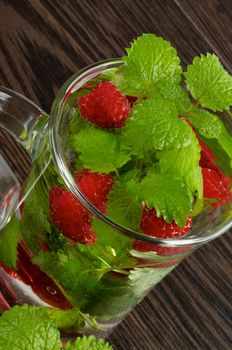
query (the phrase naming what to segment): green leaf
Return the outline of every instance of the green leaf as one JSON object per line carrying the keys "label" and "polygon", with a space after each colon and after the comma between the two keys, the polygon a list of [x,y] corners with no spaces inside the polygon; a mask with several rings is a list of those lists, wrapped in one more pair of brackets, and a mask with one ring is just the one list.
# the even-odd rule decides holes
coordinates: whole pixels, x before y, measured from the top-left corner
{"label": "green leaf", "polygon": [[72,144],[73,136],[76,135],[83,129],[91,126],[91,123],[86,119],[82,117],[79,110],[77,109],[75,109],[75,113],[73,115],[71,120],[69,124],[69,131],[70,137],[69,139],[71,144]]}
{"label": "green leaf", "polygon": [[127,255],[132,246],[132,242],[131,238],[127,237],[128,236],[122,234],[117,231],[111,226],[106,224],[102,221],[94,218],[93,222],[93,226],[98,238],[97,242],[95,244],[92,248],[84,247],[80,249],[88,250],[88,254],[92,256],[96,257],[100,260],[105,262],[109,266],[115,266],[129,264],[133,264],[133,259]]}
{"label": "green leaf", "polygon": [[[49,219],[49,208],[47,188],[44,182],[44,177],[40,177],[39,181],[37,181],[35,185],[31,190],[31,186],[30,181],[26,187],[27,196],[24,202],[24,206],[20,223],[20,229],[24,240],[29,248],[35,253],[40,251],[40,248],[36,239],[40,238],[46,240],[47,236],[51,231]],[[34,168],[29,176],[36,178],[40,175],[38,169]]]}
{"label": "green leaf", "polygon": [[81,312],[78,308],[73,308],[70,310],[60,310],[52,308],[47,308],[47,310],[49,317],[55,321],[58,328],[66,333],[78,333],[86,324],[93,329],[103,331],[105,331],[105,329],[99,326],[95,319],[88,314],[85,314]]}
{"label": "green leaf", "polygon": [[121,148],[120,141],[120,136],[112,131],[106,131],[99,128],[89,127],[81,130],[79,134],[73,137],[73,145],[76,152],[80,153],[80,159],[83,163],[85,167],[91,169],[92,171],[105,172],[109,172],[114,171],[121,167],[125,164],[130,160],[130,156],[129,152]]}
{"label": "green leaf", "polygon": [[147,260],[147,262],[152,261],[152,262],[161,263],[165,263],[173,261],[174,262],[179,260],[184,257],[188,256],[190,254],[190,250],[188,250],[184,251],[179,254],[167,256],[168,255],[160,255],[156,252],[155,251],[145,252],[135,250],[131,250],[130,253],[132,256],[137,258]]}
{"label": "green leaf", "polygon": [[160,92],[164,99],[166,99],[174,103],[178,112],[179,115],[186,114],[184,113],[191,109],[192,104],[186,92],[182,87],[180,84],[175,84],[171,82],[160,82],[158,86]]}
{"label": "green leaf", "polygon": [[70,246],[66,252],[51,252],[41,253],[34,258],[33,261],[37,265],[52,278],[61,286],[65,289],[68,294],[69,299],[78,307],[83,307],[87,303],[89,298],[94,295],[94,291],[98,288],[98,284],[102,277],[108,270],[108,266],[102,266],[99,268],[94,267],[91,260],[85,255],[78,251],[77,247],[72,247]]}
{"label": "green leaf", "polygon": [[50,319],[54,320],[58,329],[67,332],[77,332],[84,327],[85,323],[85,321],[79,309],[74,308],[70,310],[60,310],[53,308],[47,308],[47,312],[48,314]]}
{"label": "green leaf", "polygon": [[180,176],[172,174],[158,174],[150,171],[147,175],[143,180],[139,189],[138,190],[140,194],[142,200],[146,201],[149,207],[155,207],[158,216],[162,215],[164,217],[165,221],[169,223],[175,220],[177,224],[182,227],[186,224],[186,219],[190,214],[192,207],[193,200],[193,196],[188,187]]}
{"label": "green leaf", "polygon": [[148,150],[152,149],[155,150],[163,150],[184,147],[190,144],[195,136],[189,125],[182,119],[178,119],[178,112],[174,104],[162,98],[150,99],[144,100],[137,104],[133,109],[131,115],[122,131],[124,143],[132,147],[133,151],[137,153],[139,156],[146,155]]}
{"label": "green leaf", "polygon": [[232,160],[232,135],[230,135],[225,126],[218,116],[203,110],[198,110],[194,111],[187,116],[193,126],[196,128],[200,135],[208,139],[217,139],[217,143],[228,156]]}
{"label": "green leaf", "polygon": [[77,338],[75,344],[70,343],[70,342],[66,344],[65,350],[113,350],[112,346],[105,342],[101,339],[97,339],[93,336],[90,336],[88,337],[85,336],[81,338]]}
{"label": "green leaf", "polygon": [[223,129],[221,133],[218,138],[218,142],[221,147],[226,153],[230,158],[232,161],[232,137],[227,131],[224,126]]}
{"label": "green leaf", "polygon": [[188,119],[189,119],[191,123],[197,130],[202,136],[209,138],[219,138],[224,128],[224,126],[221,120],[215,115],[204,110],[197,109],[192,112],[186,115]]}
{"label": "green leaf", "polygon": [[199,57],[195,57],[192,64],[187,67],[187,72],[185,72],[186,82],[189,89],[193,97],[204,107],[210,108],[214,111],[218,111],[227,110],[232,104],[232,77],[224,69],[216,55],[207,53],[207,55],[202,55]]}
{"label": "green leaf", "polygon": [[217,164],[222,170],[225,174],[227,176],[231,177],[232,175],[232,163],[231,158],[224,150],[219,143],[220,142],[216,139],[209,139],[202,136],[201,135],[201,140],[212,150],[216,158],[216,162]]}
{"label": "green leaf", "polygon": [[170,174],[177,175],[184,178],[183,179],[191,190],[193,195],[197,189],[199,198],[202,198],[203,194],[203,184],[202,179],[201,170],[199,166],[200,154],[201,149],[196,137],[195,142],[184,148],[181,148],[168,151],[163,151],[159,153],[158,158],[160,159],[159,163],[160,169],[161,174]]}
{"label": "green leaf", "polygon": [[13,307],[10,311],[6,311],[0,318],[0,327],[1,331],[0,342],[0,350],[13,350],[59,350],[61,347],[60,335],[53,320],[49,319],[45,308],[38,308],[26,305],[21,307],[17,306]]}
{"label": "green leaf", "polygon": [[114,85],[118,86],[122,80],[123,79],[123,75],[120,71],[120,69],[118,66],[117,68],[113,68],[109,69],[104,72],[99,76],[100,80],[106,80],[111,81]]}
{"label": "green leaf", "polygon": [[[106,266],[113,266],[129,264],[133,264],[133,259],[128,256],[128,252],[131,248],[132,244],[132,239],[118,232],[109,225],[106,224],[102,221],[97,219],[93,219],[93,226],[98,238],[94,246],[91,247],[78,245],[80,250],[95,259],[105,263]],[[107,217],[118,224],[130,229],[139,230],[141,215],[141,203],[137,199],[130,191],[130,184],[132,180],[126,183],[115,183],[108,196],[107,207]]]}
{"label": "green leaf", "polygon": [[139,202],[137,198],[130,192],[130,185],[133,179],[125,184],[116,183],[111,190],[108,196],[107,207],[107,215],[110,219],[119,224],[126,227],[131,229],[138,230],[139,228],[141,216],[142,207],[141,202]]}
{"label": "green leaf", "polygon": [[89,312],[97,317],[100,317],[105,320],[115,318],[115,316],[119,317],[132,310],[142,298],[134,294],[133,289],[128,282],[128,278],[125,274],[124,278],[111,275],[108,279],[102,280],[102,288],[96,293],[94,298],[88,306],[88,312]]}
{"label": "green leaf", "polygon": [[[133,264],[134,260],[127,255],[132,246],[132,239],[114,229],[113,227],[94,217],[92,221],[93,228],[97,236],[97,240],[95,244],[91,246],[81,244],[77,244],[80,251],[89,257],[92,261],[92,265],[99,268],[101,267],[110,268],[114,266],[115,268],[120,265]],[[126,184],[120,185],[116,183],[115,189],[107,202],[107,216],[114,221],[126,227],[131,228],[138,229],[140,220],[141,205],[136,200],[133,196],[126,192]],[[120,194],[123,197],[116,197]]]}
{"label": "green leaf", "polygon": [[173,267],[173,265],[168,267],[162,268],[135,268],[131,270],[129,276],[130,284],[133,289],[134,294],[139,296],[140,298],[152,288],[157,284],[170,272],[175,268],[175,264]]}
{"label": "green leaf", "polygon": [[121,69],[123,75],[123,79],[119,85],[119,88],[125,93],[132,96],[151,96],[156,88],[158,82],[163,81],[180,82],[180,75],[182,71],[180,64],[180,60],[175,49],[171,46],[169,42],[153,34],[145,34],[135,40],[127,50],[127,56],[122,58],[124,64]]}
{"label": "green leaf", "polygon": [[0,232],[0,260],[8,267],[14,267],[16,266],[17,256],[17,246],[20,239],[20,233],[19,222],[14,215],[11,219],[10,221]]}

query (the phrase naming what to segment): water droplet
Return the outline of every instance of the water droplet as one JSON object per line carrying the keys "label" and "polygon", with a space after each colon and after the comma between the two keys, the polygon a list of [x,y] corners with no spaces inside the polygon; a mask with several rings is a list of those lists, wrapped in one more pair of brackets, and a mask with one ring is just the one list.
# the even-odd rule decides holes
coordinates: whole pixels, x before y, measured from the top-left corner
{"label": "water droplet", "polygon": [[49,286],[47,286],[46,289],[50,294],[54,295],[58,294],[56,293],[58,292]]}

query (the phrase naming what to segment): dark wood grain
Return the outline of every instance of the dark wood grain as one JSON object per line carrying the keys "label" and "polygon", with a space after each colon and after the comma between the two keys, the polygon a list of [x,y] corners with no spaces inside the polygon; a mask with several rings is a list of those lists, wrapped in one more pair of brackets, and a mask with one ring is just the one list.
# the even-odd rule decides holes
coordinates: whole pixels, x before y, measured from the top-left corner
{"label": "dark wood grain", "polygon": [[[111,0],[49,1],[0,0],[0,84],[14,89],[26,95],[48,111],[59,88],[68,77],[85,65],[101,59],[119,56],[132,39],[143,32],[154,32],[170,40],[177,49],[185,65],[191,61],[193,56],[201,52],[212,51],[217,53],[228,70],[231,70],[232,36],[230,29],[232,25],[232,8],[230,0],[210,0],[206,1],[176,0]],[[230,350],[232,346],[232,239],[230,231],[227,234],[201,248],[184,262],[151,292],[148,296],[114,331],[108,338],[117,350],[155,350],[159,349],[170,350],[196,349],[201,350]],[[12,146],[9,139],[0,134],[0,143],[1,151],[9,155]],[[22,179],[25,175],[25,164],[22,156],[18,155],[21,166],[14,165]]]}

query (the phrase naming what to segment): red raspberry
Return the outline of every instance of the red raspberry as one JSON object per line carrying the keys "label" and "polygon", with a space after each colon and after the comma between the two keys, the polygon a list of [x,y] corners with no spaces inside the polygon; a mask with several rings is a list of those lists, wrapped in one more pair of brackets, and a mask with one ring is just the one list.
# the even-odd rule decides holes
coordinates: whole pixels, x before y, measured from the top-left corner
{"label": "red raspberry", "polygon": [[[190,230],[192,223],[191,217],[187,218],[186,225],[182,228],[178,226],[174,221],[170,224],[166,223],[163,217],[157,217],[155,209],[149,209],[145,207],[143,211],[140,227],[143,232],[148,235],[163,239],[170,238],[174,238],[179,237],[185,234]],[[146,252],[154,251],[161,256],[171,256],[178,255],[182,253],[187,250],[191,249],[191,247],[166,247],[160,246],[150,243],[140,241],[136,241],[132,244],[134,248],[139,251]],[[180,259],[173,260],[162,263],[151,261],[143,259],[139,259],[140,264],[147,264],[153,267],[160,268],[169,266],[174,265],[180,262],[183,259],[180,255]]]}
{"label": "red raspberry", "polygon": [[97,209],[103,213],[105,213],[106,209],[107,196],[112,188],[114,181],[111,175],[102,173],[92,172],[91,173],[89,169],[85,169],[79,173],[77,173],[76,178],[76,182],[79,188],[83,194]]}
{"label": "red raspberry", "polygon": [[190,126],[193,130],[199,142],[201,149],[201,158],[199,164],[202,168],[204,197],[207,198],[218,198],[219,201],[212,203],[212,207],[225,204],[229,202],[232,198],[232,193],[230,190],[231,183],[231,179],[225,176],[222,170],[218,166],[215,161],[215,156],[211,150],[201,141],[198,135],[187,119],[186,121]]}
{"label": "red raspberry", "polygon": [[[44,272],[37,265],[33,264],[31,260],[33,256],[31,252],[23,241],[20,241],[18,248],[18,258],[16,268],[10,269],[0,263],[0,268],[2,268],[12,277],[21,281],[30,286],[35,293],[43,300],[52,306],[56,308],[63,309],[70,309],[73,307],[70,303],[66,298],[56,283]],[[7,289],[8,295],[12,304],[14,304],[17,300],[16,294],[11,291],[11,289]],[[1,305],[1,299],[0,301],[0,307]]]}
{"label": "red raspberry", "polygon": [[53,222],[57,227],[63,234],[65,236],[80,243],[91,244],[95,242],[96,238],[95,234],[91,227],[90,217],[87,210],[78,200],[72,193],[60,187],[53,187],[49,192],[49,202],[51,217]]}
{"label": "red raspberry", "polygon": [[215,157],[211,150],[198,138],[199,143],[201,148],[201,158],[199,164],[201,167],[210,168],[216,168]]}
{"label": "red raspberry", "polygon": [[[170,238],[174,238],[179,237],[185,234],[190,230],[192,223],[191,217],[187,218],[186,225],[182,228],[178,226],[174,221],[170,224],[166,223],[163,217],[157,217],[155,209],[149,209],[145,207],[143,211],[140,227],[143,232],[148,235],[163,239]],[[191,249],[191,247],[164,247],[153,244],[140,241],[134,241],[133,246],[136,250],[144,252],[148,252],[152,251],[157,252],[158,255],[163,256],[169,256],[178,255],[182,253],[187,250]],[[180,262],[183,259],[180,255],[180,258],[173,261],[168,261],[164,263],[155,262],[143,259],[139,259],[140,264],[147,264],[150,266],[158,268],[174,265]]]}
{"label": "red raspberry", "polygon": [[71,309],[73,305],[71,305],[55,282],[44,272],[36,265],[32,263],[30,254],[27,248],[23,242],[20,242],[18,248],[18,256],[17,267],[16,269],[20,279],[26,284],[30,285],[33,291],[43,300],[49,304],[56,308],[63,309]]}
{"label": "red raspberry", "polygon": [[191,217],[187,218],[186,225],[182,228],[177,225],[174,221],[170,224],[166,223],[162,216],[161,217],[157,217],[156,212],[154,208],[152,209],[144,208],[140,226],[141,230],[146,234],[160,238],[175,238],[183,235],[188,232],[192,224],[192,222]]}
{"label": "red raspberry", "polygon": [[111,83],[107,81],[103,81],[98,85],[90,92],[85,95],[79,99],[78,104],[79,109],[82,116],[97,125],[104,128],[114,128],[123,126],[125,121],[129,115],[130,106],[129,102],[126,97],[122,95],[120,91]]}
{"label": "red raspberry", "polygon": [[220,172],[213,169],[203,168],[202,167],[203,185],[203,194],[204,198],[214,198],[218,199],[218,201],[213,203],[212,206],[216,206],[221,205],[228,203],[229,200],[232,199],[232,193],[230,190],[230,179],[225,176],[220,170]]}

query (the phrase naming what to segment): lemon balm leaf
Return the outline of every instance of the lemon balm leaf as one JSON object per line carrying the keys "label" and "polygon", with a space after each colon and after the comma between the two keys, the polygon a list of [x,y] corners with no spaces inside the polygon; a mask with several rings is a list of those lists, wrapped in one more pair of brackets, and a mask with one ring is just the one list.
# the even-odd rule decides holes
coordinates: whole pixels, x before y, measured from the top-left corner
{"label": "lemon balm leaf", "polygon": [[50,319],[47,314],[46,308],[37,308],[32,306],[28,306],[14,306],[11,310],[4,313],[0,318],[0,327],[1,331],[0,342],[0,349],[3,350],[21,349],[28,350],[60,350],[61,346],[60,335],[55,323],[55,321]]}
{"label": "lemon balm leaf", "polygon": [[164,174],[156,173],[151,170],[143,180],[139,189],[140,196],[142,200],[146,201],[146,202],[150,208],[154,207],[156,210],[158,216],[162,215],[167,223],[171,223],[174,219],[178,226],[183,227],[186,223],[186,219],[190,214],[194,198],[193,195],[184,181],[182,177],[176,175],[170,174]]}
{"label": "lemon balm leaf", "polygon": [[131,113],[130,117],[127,121],[125,126],[122,131],[122,135],[125,143],[132,148],[133,152],[137,154],[146,154],[147,150],[163,150],[184,147],[191,143],[195,136],[189,125],[183,120],[178,118],[179,114],[175,106],[175,104],[160,97],[161,98],[143,100],[134,107]]}
{"label": "lemon balm leaf", "polygon": [[[158,268],[148,268],[144,267],[142,268],[134,268],[134,269],[130,271],[129,277],[130,285],[133,289],[134,294],[140,296],[144,294],[150,288],[157,284],[170,272],[174,269],[175,265],[173,266]],[[149,259],[146,257],[145,255],[145,259]],[[166,262],[167,260],[167,256],[165,261]]]}
{"label": "lemon balm leaf", "polygon": [[89,336],[89,337],[84,336],[83,338],[78,337],[75,343],[68,343],[65,348],[65,350],[113,350],[112,346],[111,346],[103,340],[101,339],[97,339],[93,336]]}
{"label": "lemon balm leaf", "polygon": [[196,142],[191,144],[187,147],[173,150],[160,152],[159,156],[159,162],[160,170],[161,174],[169,174],[178,175],[182,177],[185,182],[191,190],[193,194],[197,191],[198,193],[198,197],[202,199],[203,193],[203,183],[202,179],[201,170],[199,166],[200,154],[200,147],[198,142],[196,138]]}
{"label": "lemon balm leaf", "polygon": [[180,60],[175,49],[171,46],[169,42],[153,34],[144,34],[135,40],[127,50],[127,55],[122,58],[124,64],[121,70],[123,77],[119,87],[123,92],[129,95],[136,96],[142,95],[147,96],[152,94],[158,82],[163,81],[179,82],[182,70],[180,64]]}
{"label": "lemon balm leaf", "polygon": [[19,222],[15,216],[14,215],[11,219],[9,224],[1,230],[0,235],[0,252],[1,260],[6,266],[11,267],[15,267],[17,259],[17,249],[18,243],[20,239],[21,234],[20,233],[20,229]]}
{"label": "lemon balm leaf", "polygon": [[218,116],[213,114],[206,111],[197,109],[188,115],[187,116],[190,122],[199,133],[202,136],[208,139],[217,139],[218,149],[220,152],[220,149],[225,152],[230,159],[232,159],[232,137],[227,130],[225,126]]}
{"label": "lemon balm leaf", "polygon": [[183,87],[179,84],[174,83],[169,81],[165,82],[160,82],[158,85],[159,91],[162,97],[174,103],[178,112],[179,115],[185,114],[190,108],[191,110],[192,103],[189,98],[187,93]]}
{"label": "lemon balm leaf", "polygon": [[219,111],[228,110],[232,103],[232,78],[229,74],[223,67],[220,62],[218,57],[216,55],[207,53],[206,55],[202,55],[199,57],[194,58],[193,63],[187,67],[187,71],[184,73],[186,80],[187,85],[192,95],[203,107],[207,107],[214,111]]}
{"label": "lemon balm leaf", "polygon": [[98,172],[107,173],[113,171],[121,167],[129,161],[131,157],[129,151],[121,148],[120,136],[112,131],[106,131],[102,129],[93,127],[89,127],[80,131],[79,134],[73,136],[72,140],[72,144],[76,152],[80,154],[79,158],[83,163],[84,167]]}
{"label": "lemon balm leaf", "polygon": [[125,184],[115,184],[112,189],[108,196],[107,207],[107,214],[109,218],[118,223],[126,227],[131,228],[137,230],[139,229],[141,214],[142,207],[140,202],[137,199],[130,191],[130,185],[133,181],[130,181]]}
{"label": "lemon balm leaf", "polygon": [[209,138],[218,138],[221,134],[224,128],[224,126],[221,120],[215,115],[204,110],[199,109],[195,109],[192,113],[187,114],[187,117],[192,125],[193,125],[202,136]]}

